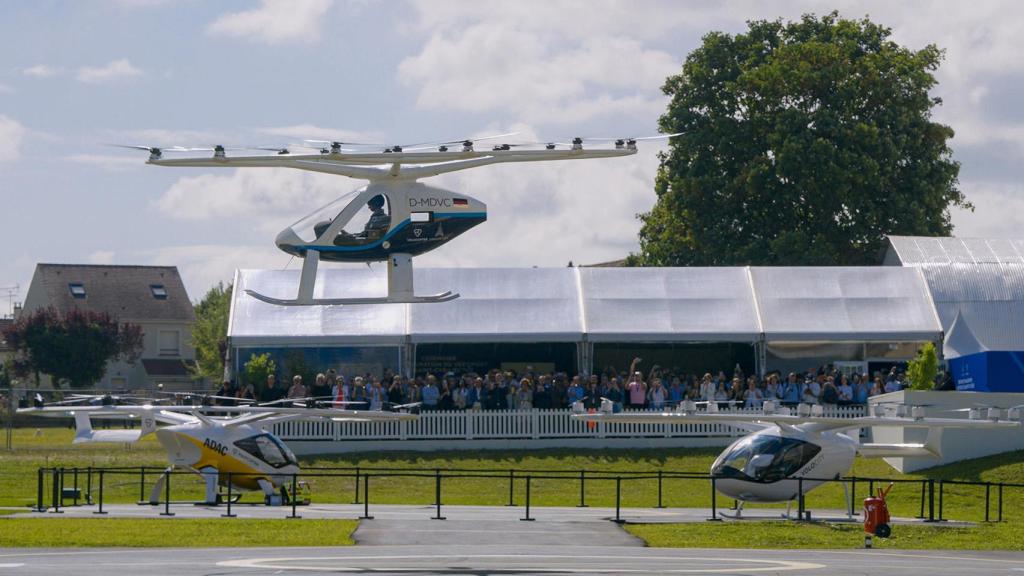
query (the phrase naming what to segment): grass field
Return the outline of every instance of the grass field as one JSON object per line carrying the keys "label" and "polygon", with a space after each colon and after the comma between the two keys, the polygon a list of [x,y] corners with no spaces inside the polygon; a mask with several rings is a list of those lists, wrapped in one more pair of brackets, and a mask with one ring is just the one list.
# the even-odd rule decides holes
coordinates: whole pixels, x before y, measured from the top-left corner
{"label": "grass field", "polygon": [[[340,546],[354,544],[351,535],[359,523],[355,520],[304,520],[299,522],[282,519],[236,519],[226,523],[217,519],[95,519],[87,518],[37,519],[5,518],[0,521],[0,548],[49,547],[233,547],[304,546]],[[176,529],[168,529],[171,524]]]}
{"label": "grass field", "polygon": [[[572,450],[420,452],[397,452],[300,458],[304,471],[317,467],[347,466],[438,469],[482,469],[507,477],[501,478],[447,478],[443,485],[443,504],[501,505],[508,502],[508,469],[623,472],[641,470],[707,473],[719,449],[636,449],[632,450]],[[66,429],[45,429],[37,436],[35,429],[15,429],[14,450],[0,452],[0,506],[28,506],[36,501],[36,470],[41,466],[87,467],[138,466],[164,467],[164,452],[153,438],[148,438],[128,449],[120,445],[102,444],[71,446],[73,431]],[[939,478],[999,482],[1017,482],[1024,478],[1024,451],[973,460],[909,475],[897,473],[880,459],[856,459],[853,475],[895,478]],[[370,488],[371,503],[431,504],[434,497],[434,477],[373,477]],[[977,521],[984,520],[984,487],[946,486],[943,515],[950,519]],[[579,504],[578,479],[533,479],[531,486],[531,505],[543,506]],[[705,480],[671,480],[664,480],[664,505],[672,507],[709,507],[711,485]],[[311,487],[315,503],[349,503],[355,498],[353,478],[304,477]],[[108,474],[105,481],[105,502],[135,502],[143,492],[147,497],[154,478],[149,478],[141,491],[137,472],[123,475]],[[623,481],[622,507],[650,507],[657,504],[657,480]],[[920,484],[898,484],[888,497],[893,515],[916,517],[919,511]],[[844,508],[843,486],[833,482],[807,495],[809,509]],[[593,506],[615,506],[615,481],[587,480],[586,503]],[[200,499],[203,486],[196,475],[182,475],[172,478],[172,500]],[[1008,489],[1004,493],[1004,518],[1024,523],[1024,489]],[[516,503],[524,502],[525,482],[517,478],[514,489]],[[857,500],[865,498],[868,487],[858,483]],[[996,516],[996,492],[992,489],[991,518]],[[732,504],[719,496],[719,507]],[[87,482],[82,476],[78,485],[83,488]],[[250,495],[248,501],[260,499]]]}

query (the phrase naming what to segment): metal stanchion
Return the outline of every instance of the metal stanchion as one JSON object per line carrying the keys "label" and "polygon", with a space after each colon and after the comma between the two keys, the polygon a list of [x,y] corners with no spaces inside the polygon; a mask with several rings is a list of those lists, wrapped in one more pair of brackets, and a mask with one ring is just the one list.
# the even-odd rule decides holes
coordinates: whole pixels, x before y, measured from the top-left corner
{"label": "metal stanchion", "polygon": [[431,519],[440,520],[445,520],[446,518],[441,515],[441,485],[442,477],[439,469],[435,469],[435,495],[436,515]]}
{"label": "metal stanchion", "polygon": [[856,500],[856,484],[857,480],[855,475],[851,479],[851,484],[850,513],[852,517],[858,515],[857,508],[855,504]]}
{"label": "metal stanchion", "polygon": [[803,521],[805,517],[805,502],[803,486],[803,477],[798,478],[798,520]]}
{"label": "metal stanchion", "polygon": [[580,470],[580,502],[576,507],[588,507],[585,501],[585,470]]}
{"label": "metal stanchion", "polygon": [[722,521],[717,515],[716,477],[711,475],[711,517],[706,520],[711,521]]}
{"label": "metal stanchion", "polygon": [[662,470],[658,470],[658,502],[656,508],[666,508],[663,504],[663,474]]}
{"label": "metal stanchion", "polygon": [[61,467],[59,470],[59,489],[57,493],[60,501],[60,506],[64,507],[63,501],[64,497],[64,492],[65,486],[64,482],[65,476],[65,468]]}
{"label": "metal stanchion", "polygon": [[290,500],[291,506],[291,515],[287,518],[302,518],[296,514],[297,498],[297,474],[293,473],[292,475]]}
{"label": "metal stanchion", "polygon": [[509,500],[507,506],[517,506],[514,502],[514,469],[509,469]]}
{"label": "metal stanchion", "polygon": [[60,509],[61,501],[61,496],[60,494],[62,482],[60,470],[57,468],[52,468],[52,500],[53,510],[50,512],[58,514],[63,513]]}
{"label": "metal stanchion", "polygon": [[45,512],[43,498],[44,500],[44,471],[42,467],[37,470],[37,501],[36,512]]}
{"label": "metal stanchion", "polygon": [[232,489],[232,473],[228,471],[227,476],[227,509],[226,513],[220,516],[229,518],[237,516],[232,513],[232,500],[233,496]]}
{"label": "metal stanchion", "polygon": [[938,521],[944,521],[943,515],[944,493],[944,481],[940,479],[939,482],[939,487],[938,510]]}
{"label": "metal stanchion", "polygon": [[161,515],[166,516],[174,516],[174,513],[170,512],[171,488],[171,481],[172,471],[168,469],[165,473],[165,501],[164,512],[161,513]]}
{"label": "metal stanchion", "polygon": [[1001,481],[998,485],[998,522],[1003,522],[1003,484]]}
{"label": "metal stanchion", "polygon": [[99,483],[98,510],[92,513],[99,515],[103,515],[108,514],[103,510],[104,494],[104,477],[105,471],[101,469],[99,472]]}
{"label": "metal stanchion", "polygon": [[625,523],[621,518],[620,512],[621,508],[621,477],[616,477],[616,514],[614,522],[620,524]]}
{"label": "metal stanchion", "polygon": [[145,490],[145,466],[140,466],[140,491],[139,502],[141,503],[146,501]]}
{"label": "metal stanchion", "polygon": [[86,500],[86,504],[92,504],[92,469],[91,464],[87,469],[87,477]]}
{"label": "metal stanchion", "polygon": [[986,523],[990,521],[990,503],[991,483],[987,482],[985,484],[985,521]]}
{"label": "metal stanchion", "polygon": [[530,517],[531,491],[531,476],[527,474],[526,479],[526,491],[525,512],[525,516],[519,520],[523,521],[534,521],[535,519]]}
{"label": "metal stanchion", "polygon": [[73,506],[78,506],[79,493],[78,482],[78,469],[76,466],[73,470]]}
{"label": "metal stanchion", "polygon": [[370,474],[368,473],[364,475],[363,482],[363,492],[364,514],[358,518],[362,519],[367,520],[374,518],[369,513],[369,488]]}
{"label": "metal stanchion", "polygon": [[928,522],[935,522],[935,484],[934,479],[928,479]]}
{"label": "metal stanchion", "polygon": [[361,474],[360,473],[360,468],[358,466],[356,467],[355,482],[354,499],[352,503],[355,504],[359,504],[360,502],[359,498],[360,478]]}
{"label": "metal stanchion", "polygon": [[922,479],[921,483],[920,496],[920,506],[919,515],[916,517],[919,519],[924,519],[925,517],[924,511],[925,507],[925,497],[927,480]]}

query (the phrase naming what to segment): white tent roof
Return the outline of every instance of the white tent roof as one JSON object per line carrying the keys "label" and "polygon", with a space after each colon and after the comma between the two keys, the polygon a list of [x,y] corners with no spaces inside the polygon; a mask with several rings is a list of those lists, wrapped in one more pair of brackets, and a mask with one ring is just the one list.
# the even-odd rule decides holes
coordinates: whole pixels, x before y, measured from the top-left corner
{"label": "white tent roof", "polygon": [[947,264],[943,265],[923,265],[919,267],[927,282],[942,324],[951,335],[954,322],[958,315],[970,326],[970,331],[981,346],[988,350],[1003,351],[1015,351],[1024,350],[1024,332],[1021,328],[1024,323],[1024,264]]}
{"label": "white tent roof", "polygon": [[947,359],[955,358],[986,351],[985,346],[979,342],[977,338],[962,315],[958,311],[943,344],[943,356]]}
{"label": "white tent roof", "polygon": [[927,287],[918,270],[911,268],[887,267],[751,267],[753,290],[767,341],[819,341],[828,342],[851,341],[919,341],[938,340],[942,329],[931,302]]}
{"label": "white tent roof", "polygon": [[1024,264],[1024,239],[897,236],[887,236],[891,253],[895,253],[898,263],[904,266],[910,266],[934,264]]}
{"label": "white tent roof", "polygon": [[[596,342],[756,342],[764,335],[770,341],[910,341],[937,340],[941,332],[925,283],[917,270],[906,268],[619,268],[415,269],[416,293],[427,294],[453,290],[462,296],[448,303],[341,306],[274,306],[245,295],[246,288],[279,298],[292,298],[297,292],[299,270],[238,270],[228,333],[234,346],[398,345],[407,342],[577,342],[585,339]],[[320,268],[316,297],[348,297],[382,295],[387,291],[383,268]]]}

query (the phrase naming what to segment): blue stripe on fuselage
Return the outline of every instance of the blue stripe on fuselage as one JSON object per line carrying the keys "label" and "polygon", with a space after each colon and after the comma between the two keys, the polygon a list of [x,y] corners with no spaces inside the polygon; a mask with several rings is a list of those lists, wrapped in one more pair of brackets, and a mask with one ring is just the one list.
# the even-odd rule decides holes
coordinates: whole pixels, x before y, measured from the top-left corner
{"label": "blue stripe on fuselage", "polygon": [[[375,248],[393,237],[410,223],[410,219],[405,219],[381,238],[371,243],[362,245],[352,246],[319,245],[313,244],[295,245],[294,248],[300,251],[314,250],[322,252],[342,252],[363,251]],[[486,212],[470,212],[460,213],[434,213],[435,220],[445,218],[486,218]]]}

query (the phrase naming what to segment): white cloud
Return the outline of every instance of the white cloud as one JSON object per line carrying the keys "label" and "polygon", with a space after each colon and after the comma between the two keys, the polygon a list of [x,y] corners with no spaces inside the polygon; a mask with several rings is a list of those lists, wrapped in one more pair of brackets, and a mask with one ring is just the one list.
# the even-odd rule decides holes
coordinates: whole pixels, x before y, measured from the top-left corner
{"label": "white cloud", "polygon": [[119,79],[137,76],[143,73],[141,70],[133,66],[127,58],[113,61],[102,67],[97,67],[85,66],[78,69],[76,76],[77,80],[87,83],[101,83]]}
{"label": "white cloud", "polygon": [[114,251],[102,250],[97,250],[88,255],[86,259],[89,264],[106,265],[114,264],[116,255]]}
{"label": "white cloud", "polygon": [[134,145],[157,146],[207,146],[228,141],[224,135],[208,131],[175,129],[148,128],[113,132],[112,136],[116,142]]}
{"label": "white cloud", "polygon": [[22,140],[27,133],[27,129],[17,121],[7,116],[0,114],[0,162],[10,162],[16,160],[20,157],[20,148]]}
{"label": "white cloud", "polygon": [[225,14],[219,17],[207,27],[207,34],[214,36],[251,39],[272,44],[288,42],[313,42],[319,40],[321,31],[321,21],[331,6],[333,0],[261,0],[259,7],[246,11]]}
{"label": "white cloud", "polygon": [[[137,252],[137,260],[149,265],[172,265],[178,267],[190,298],[195,301],[203,297],[207,290],[219,282],[228,283],[233,281],[235,269],[242,268],[280,269],[290,264],[290,256],[277,249],[269,240],[266,244],[256,245],[213,244],[171,246],[155,250]],[[291,262],[292,267],[299,266],[295,262]]]}
{"label": "white cloud", "polygon": [[382,134],[375,132],[371,133],[319,126],[310,124],[299,124],[299,125],[257,128],[259,132],[298,140],[305,139],[316,139],[336,141],[357,142],[363,143],[368,142],[381,142],[383,138]]}
{"label": "white cloud", "polygon": [[279,168],[234,169],[227,175],[207,174],[179,178],[157,201],[156,206],[161,212],[175,218],[198,220],[219,218],[263,231],[271,236],[301,217],[348,191],[357,188],[362,183],[341,177]]}
{"label": "white cloud", "polygon": [[13,93],[14,89],[11,87],[5,84],[0,84],[0,94],[6,94]]}
{"label": "white cloud", "polygon": [[56,76],[63,73],[61,69],[42,64],[39,64],[22,70],[22,75],[37,78],[48,78]]}
{"label": "white cloud", "polygon": [[528,122],[581,122],[596,116],[630,114],[653,118],[664,108],[665,100],[659,89],[665,78],[679,69],[677,59],[664,51],[648,48],[635,39],[616,35],[594,36],[567,43],[563,37],[536,30],[517,22],[512,23],[488,20],[459,30],[434,32],[420,53],[403,61],[398,68],[399,80],[418,89],[417,106],[437,110],[451,109],[475,112],[509,111]]}
{"label": "white cloud", "polygon": [[1024,185],[985,181],[964,181],[960,187],[965,195],[975,206],[974,212],[958,209],[952,212],[952,221],[955,227],[955,235],[963,237],[985,237],[1021,238],[1021,214],[1024,214]]}

